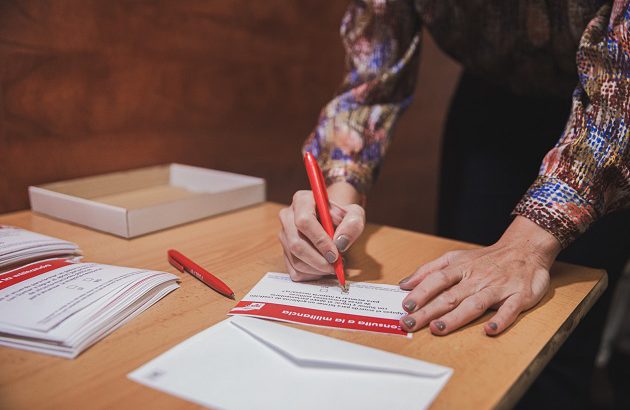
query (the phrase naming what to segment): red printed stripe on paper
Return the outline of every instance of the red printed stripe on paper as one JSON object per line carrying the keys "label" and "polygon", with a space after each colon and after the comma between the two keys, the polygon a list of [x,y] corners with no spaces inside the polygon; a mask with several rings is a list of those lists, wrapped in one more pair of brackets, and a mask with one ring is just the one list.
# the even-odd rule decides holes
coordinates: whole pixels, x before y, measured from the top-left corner
{"label": "red printed stripe on paper", "polygon": [[27,265],[4,273],[0,275],[0,290],[37,276],[65,266],[73,264],[63,259],[52,259],[42,262],[31,263]]}
{"label": "red printed stripe on paper", "polygon": [[272,303],[248,301],[241,301],[227,314],[232,315],[241,315],[275,319],[283,321],[304,324],[346,329],[368,331],[380,333],[393,334],[405,336],[409,334],[401,328],[398,319],[388,319],[366,316],[341,313],[308,308],[291,306]]}

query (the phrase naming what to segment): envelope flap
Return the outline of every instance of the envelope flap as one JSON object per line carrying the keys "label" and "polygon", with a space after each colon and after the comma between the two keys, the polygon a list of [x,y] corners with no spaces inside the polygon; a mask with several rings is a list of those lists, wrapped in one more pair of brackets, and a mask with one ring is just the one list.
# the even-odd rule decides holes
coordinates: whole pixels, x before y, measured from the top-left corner
{"label": "envelope flap", "polygon": [[243,331],[264,344],[303,366],[337,368],[394,373],[423,377],[440,377],[450,373],[451,369],[380,350],[351,343],[259,319],[242,316],[235,316],[230,319],[231,323]]}

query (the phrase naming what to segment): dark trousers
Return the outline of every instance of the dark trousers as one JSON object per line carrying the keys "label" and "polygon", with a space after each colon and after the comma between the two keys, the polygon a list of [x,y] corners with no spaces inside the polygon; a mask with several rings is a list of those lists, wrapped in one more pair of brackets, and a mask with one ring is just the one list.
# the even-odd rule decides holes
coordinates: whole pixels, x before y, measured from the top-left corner
{"label": "dark trousers", "polygon": [[[443,141],[439,202],[438,233],[443,236],[484,245],[494,244],[512,220],[511,211],[538,174],[540,164],[546,152],[554,146],[563,130],[571,108],[571,98],[535,97],[523,97],[465,73],[462,77],[450,108]],[[593,366],[614,285],[629,255],[630,243],[630,211],[609,214],[592,226],[590,230],[560,254],[558,260],[604,269],[610,274],[608,289],[567,340],[526,394],[517,407],[528,409],[572,409],[589,408],[588,396]]]}

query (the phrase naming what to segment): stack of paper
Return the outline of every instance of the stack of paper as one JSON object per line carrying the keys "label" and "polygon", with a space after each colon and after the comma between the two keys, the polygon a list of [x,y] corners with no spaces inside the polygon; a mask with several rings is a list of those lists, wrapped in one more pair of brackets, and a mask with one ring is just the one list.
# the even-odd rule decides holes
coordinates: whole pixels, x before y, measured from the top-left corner
{"label": "stack of paper", "polygon": [[315,410],[324,409],[426,409],[452,376],[452,369],[391,353],[331,338],[259,319],[244,317],[232,317],[194,336],[131,373],[128,377],[140,383],[208,407],[233,410],[244,409],[274,410],[289,409]]}
{"label": "stack of paper", "polygon": [[169,273],[90,263],[73,263],[61,257],[33,263],[0,274],[0,345],[50,354],[67,358],[74,358],[85,349],[139,314],[177,287],[178,277]]}
{"label": "stack of paper", "polygon": [[80,254],[79,247],[74,243],[28,231],[23,229],[7,226],[0,225],[0,271],[10,266],[23,264],[29,262],[45,258],[56,257],[64,255],[76,255]]}

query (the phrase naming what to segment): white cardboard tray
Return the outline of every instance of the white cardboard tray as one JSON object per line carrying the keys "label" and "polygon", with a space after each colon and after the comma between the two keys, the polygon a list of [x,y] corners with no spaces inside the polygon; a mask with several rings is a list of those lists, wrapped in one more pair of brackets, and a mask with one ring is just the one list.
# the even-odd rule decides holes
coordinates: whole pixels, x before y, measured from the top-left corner
{"label": "white cardboard tray", "polygon": [[265,179],[178,164],[164,165],[71,180],[29,187],[29,193],[32,211],[44,214],[123,237],[130,238],[207,217],[265,201]]}

